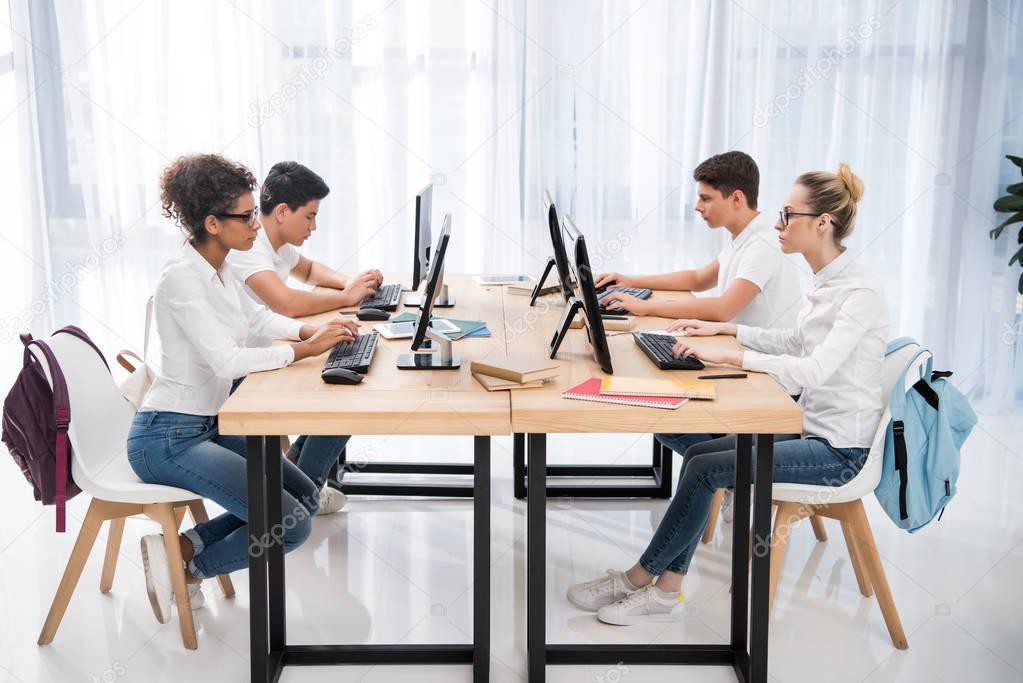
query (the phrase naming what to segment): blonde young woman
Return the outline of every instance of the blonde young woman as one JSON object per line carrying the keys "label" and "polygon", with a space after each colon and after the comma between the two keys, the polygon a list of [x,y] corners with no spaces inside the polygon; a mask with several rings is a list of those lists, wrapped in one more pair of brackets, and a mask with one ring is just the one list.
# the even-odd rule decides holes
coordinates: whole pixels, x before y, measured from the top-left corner
{"label": "blonde young woman", "polygon": [[[841,243],[852,232],[863,185],[846,164],[840,164],[836,172],[809,172],[796,179],[775,226],[783,252],[802,254],[814,273],[793,329],[769,329],[701,320],[677,320],[670,329],[685,331],[687,336],[736,335],[742,351],[696,350],[685,337],[676,343],[675,354],[770,374],[784,385],[803,387],[800,402],[805,416],[802,437],[775,437],[773,473],[774,481],[830,486],[847,480],[862,468],[882,412],[880,375],[888,333],[887,304],[878,278],[857,262]],[[717,488],[734,488],[736,455],[734,436],[702,442],[686,449],[677,490],[648,547],[635,564],[626,571],[609,570],[605,576],[570,587],[567,598],[580,609],[595,611],[602,622],[618,625],[677,621],[683,614],[682,584],[698,545]]]}

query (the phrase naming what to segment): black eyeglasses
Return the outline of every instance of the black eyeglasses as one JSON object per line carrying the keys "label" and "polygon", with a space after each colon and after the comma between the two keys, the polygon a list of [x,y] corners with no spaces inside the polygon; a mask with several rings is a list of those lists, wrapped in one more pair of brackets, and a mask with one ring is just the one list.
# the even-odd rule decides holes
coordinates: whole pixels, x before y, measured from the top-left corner
{"label": "black eyeglasses", "polygon": [[[793,216],[808,216],[812,217],[819,216],[824,216],[824,214],[807,214],[803,212],[795,211],[789,211],[788,209],[784,209],[776,214],[782,220],[782,225],[787,228],[789,227],[789,219]],[[827,214],[831,217],[833,226],[839,224],[831,214]]]}
{"label": "black eyeglasses", "polygon": [[234,219],[246,221],[249,226],[257,222],[259,215],[259,208],[255,208],[249,213],[221,213],[213,214],[215,217],[223,219]]}

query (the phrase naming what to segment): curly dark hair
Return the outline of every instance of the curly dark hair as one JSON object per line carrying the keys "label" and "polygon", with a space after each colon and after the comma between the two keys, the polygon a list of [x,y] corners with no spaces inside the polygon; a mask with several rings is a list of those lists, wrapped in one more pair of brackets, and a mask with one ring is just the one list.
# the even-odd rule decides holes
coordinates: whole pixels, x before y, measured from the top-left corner
{"label": "curly dark hair", "polygon": [[256,178],[246,167],[216,154],[181,156],[164,169],[160,179],[162,214],[172,220],[186,232],[189,242],[195,244],[203,242],[209,235],[205,228],[205,217],[229,211],[238,197],[255,189],[257,184]]}
{"label": "curly dark hair", "polygon": [[708,184],[727,198],[736,190],[742,191],[750,209],[756,209],[758,203],[759,171],[755,162],[749,155],[739,151],[731,151],[710,157],[698,165],[694,171],[694,180]]}

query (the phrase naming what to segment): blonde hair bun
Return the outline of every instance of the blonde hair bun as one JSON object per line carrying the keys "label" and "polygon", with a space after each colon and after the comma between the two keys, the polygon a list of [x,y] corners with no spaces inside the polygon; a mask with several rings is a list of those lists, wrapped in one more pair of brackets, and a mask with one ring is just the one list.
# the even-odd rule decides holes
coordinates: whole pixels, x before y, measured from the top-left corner
{"label": "blonde hair bun", "polygon": [[836,170],[836,174],[845,186],[848,192],[850,199],[854,202],[859,202],[864,194],[864,185],[858,176],[854,174],[848,165],[844,162],[840,162]]}

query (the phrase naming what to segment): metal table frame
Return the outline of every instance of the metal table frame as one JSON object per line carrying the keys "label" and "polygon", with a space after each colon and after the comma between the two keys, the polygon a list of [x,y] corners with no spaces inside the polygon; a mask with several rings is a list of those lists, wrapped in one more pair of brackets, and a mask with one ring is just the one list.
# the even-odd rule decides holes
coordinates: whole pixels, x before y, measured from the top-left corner
{"label": "metal table frame", "polygon": [[733,532],[731,619],[730,641],[726,643],[696,644],[621,644],[551,644],[546,642],[546,506],[551,489],[545,485],[547,435],[542,433],[528,434],[528,456],[533,466],[528,475],[527,510],[527,681],[545,681],[545,665],[625,664],[630,665],[654,664],[707,665],[731,666],[740,683],[766,683],[768,662],[769,596],[773,435],[766,434],[757,439],[756,473],[753,497],[753,542],[752,582],[748,571],[750,527],[750,486],[752,477],[753,435],[740,433],[737,438],[737,462]]}
{"label": "metal table frame", "polygon": [[284,549],[281,540],[274,541],[270,530],[283,528],[281,495],[267,495],[282,490],[282,467],[279,436],[247,436],[246,442],[249,531],[252,545],[265,538],[264,553],[249,552],[250,638],[250,670],[252,683],[277,683],[284,667],[289,665],[394,664],[465,664],[473,666],[473,681],[485,682],[489,679],[490,637],[490,468],[491,443],[489,436],[474,436],[473,501],[473,642],[469,644],[360,644],[297,645],[288,643],[286,632],[285,575]]}

